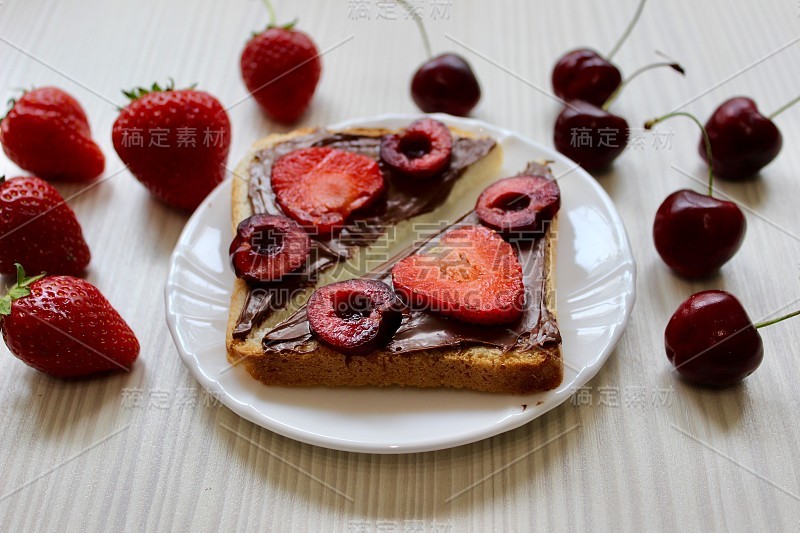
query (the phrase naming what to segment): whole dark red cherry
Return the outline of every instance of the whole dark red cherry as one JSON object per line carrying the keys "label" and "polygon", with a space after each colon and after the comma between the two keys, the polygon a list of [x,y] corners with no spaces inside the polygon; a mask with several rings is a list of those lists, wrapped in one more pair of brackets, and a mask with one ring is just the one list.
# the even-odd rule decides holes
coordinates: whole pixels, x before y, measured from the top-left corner
{"label": "whole dark red cherry", "polygon": [[579,49],[566,53],[556,64],[552,73],[552,83],[555,94],[565,101],[576,100],[582,100],[601,107],[622,82],[622,76],[619,69],[595,51],[590,49]]}
{"label": "whole dark red cherry", "polygon": [[554,143],[557,150],[589,171],[601,170],[609,166],[626,148],[629,136],[628,122],[623,118],[586,101],[576,100],[567,103],[557,118],[554,128]]}
{"label": "whole dark red cherry", "polygon": [[554,91],[563,101],[582,100],[601,107],[622,83],[622,76],[619,69],[610,62],[631,33],[638,21],[643,11],[646,0],[641,0],[632,18],[615,44],[605,57],[592,49],[582,48],[567,53],[556,63],[552,75],[552,83]]}
{"label": "whole dark red cherry", "polygon": [[746,220],[741,210],[735,203],[718,199],[689,190],[679,190],[666,198],[657,211],[653,228],[653,236],[657,251],[666,264],[679,274],[689,278],[705,277],[714,273],[735,254],[742,244],[746,229]]}
{"label": "whole dark red cherry", "polygon": [[[782,134],[771,119],[761,114],[753,100],[745,97],[736,97],[728,100],[719,106],[711,116],[705,126],[710,141],[713,160],[711,164],[714,174],[721,178],[731,180],[741,180],[752,178],[765,166],[775,159],[782,147]],[[704,140],[701,136],[699,147],[700,155],[708,162]]]}
{"label": "whole dark red cherry", "polygon": [[717,289],[695,293],[679,306],[667,324],[665,332],[665,344],[667,357],[681,376],[694,383],[717,387],[729,386],[738,382],[753,372],[763,360],[763,343],[760,335],[741,304],[733,295]]}
{"label": "whole dark red cherry", "polygon": [[413,77],[411,85],[411,92],[413,100],[421,110],[427,113],[440,112],[460,116],[466,116],[477,104],[481,97],[481,89],[477,79],[469,63],[462,57],[453,53],[445,53],[431,59],[420,66]]}
{"label": "whole dark red cherry", "polygon": [[311,332],[323,343],[342,353],[354,355],[365,355],[378,349],[388,342],[401,324],[403,305],[396,293],[386,283],[369,279],[352,279],[320,287],[310,297],[307,304],[307,316]]}

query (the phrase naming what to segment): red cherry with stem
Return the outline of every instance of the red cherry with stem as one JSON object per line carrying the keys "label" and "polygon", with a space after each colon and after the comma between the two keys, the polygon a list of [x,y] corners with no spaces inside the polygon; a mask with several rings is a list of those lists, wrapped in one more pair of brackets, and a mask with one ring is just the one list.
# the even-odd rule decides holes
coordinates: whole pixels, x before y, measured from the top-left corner
{"label": "red cherry with stem", "polygon": [[581,99],[600,107],[622,82],[622,76],[620,70],[596,51],[589,49],[578,49],[570,52],[561,57],[554,67],[552,75],[552,83],[555,94],[560,98],[566,101]]}
{"label": "red cherry with stem", "polygon": [[689,278],[702,278],[714,273],[738,251],[744,238],[746,227],[745,218],[736,204],[684,189],[675,192],[666,198],[659,208],[654,221],[653,235],[656,248],[663,261],[680,275]]}
{"label": "red cherry with stem", "polygon": [[[708,194],[704,195],[688,190],[680,190],[670,195],[661,205],[656,214],[653,229],[653,236],[656,249],[665,263],[680,275],[690,278],[701,278],[713,274],[737,252],[744,238],[746,227],[745,218],[740,208],[733,202],[713,198],[713,167],[708,168]],[[712,150],[707,134],[701,123],[693,115],[683,112],[675,112],[647,122],[644,128],[649,129],[659,122],[677,116],[689,117],[702,129],[709,160],[713,161]]]}
{"label": "red cherry with stem", "polygon": [[555,122],[554,129],[554,142],[556,149],[589,171],[601,170],[609,166],[624,150],[627,145],[629,134],[628,122],[622,117],[611,113],[588,102],[575,100],[567,103]]}
{"label": "red cherry with stem", "polygon": [[641,0],[634,16],[617,42],[606,57],[593,50],[585,48],[574,50],[566,54],[556,63],[552,75],[552,83],[555,94],[565,101],[576,100],[582,100],[601,107],[622,83],[622,76],[619,69],[610,62],[630,34],[642,13],[646,0]]}
{"label": "red cherry with stem", "polygon": [[467,116],[482,98],[480,85],[469,63],[461,56],[454,53],[446,53],[433,57],[428,36],[418,12],[405,0],[398,0],[417,24],[421,34],[427,55],[430,59],[421,65],[412,77],[411,90],[412,99],[421,110],[427,113],[440,112],[458,116]]}
{"label": "red cherry with stem", "polygon": [[[711,163],[717,176],[727,180],[745,180],[753,177],[764,167],[777,157],[782,147],[782,135],[772,119],[799,101],[799,96],[768,116],[761,115],[753,99],[742,97],[728,99],[717,108],[706,123],[706,129],[710,140],[714,158]],[[707,163],[709,162],[704,146],[704,142],[701,138],[700,147],[700,154]]]}
{"label": "red cherry with stem", "polygon": [[446,53],[431,59],[418,68],[412,80],[411,90],[412,98],[420,109],[427,113],[440,112],[458,116],[466,116],[477,104],[481,96],[481,90],[477,79],[468,62],[462,57],[453,53]]}
{"label": "red cherry with stem", "polygon": [[626,148],[629,136],[628,122],[622,117],[611,113],[608,110],[624,88],[634,79],[644,72],[661,67],[668,67],[684,75],[684,70],[679,64],[672,62],[660,62],[644,66],[636,71],[624,82],[616,88],[601,107],[586,101],[576,100],[566,103],[564,108],[557,118],[554,128],[554,143],[557,150],[579,164],[585,169],[591,171],[601,170],[609,166]]}
{"label": "red cherry with stem", "polygon": [[665,330],[665,345],[667,357],[680,375],[689,381],[703,386],[722,387],[733,385],[748,376],[761,364],[763,357],[763,343],[758,329],[777,323],[800,314],[800,310],[754,325],[740,302],[732,294],[718,290],[710,290],[694,294],[681,304],[669,320]]}

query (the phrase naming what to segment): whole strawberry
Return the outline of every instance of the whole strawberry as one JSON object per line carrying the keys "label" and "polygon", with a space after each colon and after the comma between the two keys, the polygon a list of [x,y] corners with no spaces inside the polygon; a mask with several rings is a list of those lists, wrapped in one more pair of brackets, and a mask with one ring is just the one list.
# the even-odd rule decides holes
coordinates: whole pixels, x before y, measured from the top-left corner
{"label": "whole strawberry", "polygon": [[208,93],[191,89],[174,90],[171,85],[162,89],[156,83],[149,89],[139,88],[123,93],[133,101],[121,111],[113,127],[112,138],[116,152],[136,178],[160,200],[179,209],[194,210],[225,176],[227,159],[231,140],[230,120],[221,103]]}
{"label": "whole strawberry", "polygon": [[88,181],[103,173],[105,161],[103,154],[91,137],[90,127],[85,112],[77,101],[63,90],[53,87],[44,87],[27,92],[17,101],[12,100],[12,107],[0,124],[0,142],[6,155],[21,168],[49,180],[76,181]]}
{"label": "whole strawberry", "polygon": [[43,275],[27,278],[21,266],[17,265],[17,282],[0,301],[0,325],[5,343],[13,354],[31,367],[58,378],[76,378],[118,370],[129,371],[139,352],[139,343],[131,329],[96,287],[83,280],[68,276],[43,277]]}
{"label": "whole strawberry", "polygon": [[32,271],[76,275],[84,271],[90,260],[90,252],[74,213],[54,187],[38,177],[29,176],[9,179],[0,178],[0,274],[9,275],[15,273],[15,263],[27,264]]}
{"label": "whole strawberry", "polygon": [[309,106],[320,78],[322,66],[318,50],[314,43],[308,35],[294,29],[294,22],[280,27],[275,24],[275,16],[270,4],[266,2],[270,12],[270,23],[265,31],[254,35],[244,49],[241,58],[241,71],[244,82],[248,90],[265,113],[276,121],[289,124],[297,121]]}

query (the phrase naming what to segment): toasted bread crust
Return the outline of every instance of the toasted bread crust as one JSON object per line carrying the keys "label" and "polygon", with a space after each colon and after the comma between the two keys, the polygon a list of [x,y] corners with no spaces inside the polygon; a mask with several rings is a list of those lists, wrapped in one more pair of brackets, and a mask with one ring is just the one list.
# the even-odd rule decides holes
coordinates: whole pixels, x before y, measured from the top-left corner
{"label": "toasted bread crust", "polygon": [[[233,339],[232,334],[247,297],[248,287],[242,280],[236,279],[232,295],[226,342],[230,364],[242,364],[253,377],[268,385],[299,386],[376,386],[449,387],[491,392],[523,394],[557,387],[563,379],[563,363],[559,346],[526,351],[512,350],[505,353],[498,348],[479,346],[436,349],[400,354],[381,351],[365,356],[347,356],[323,346],[308,354],[284,353],[267,355],[260,344],[264,334],[297,308],[288,308],[275,313],[245,339]],[[256,152],[273,145],[310,133],[312,129],[302,129],[286,134],[271,135],[257,142],[236,169],[232,187],[232,230],[242,220],[252,214],[248,193],[249,167]],[[555,297],[554,282],[555,248],[552,237],[555,232],[555,219],[547,236],[548,242],[545,266],[547,277],[545,298],[548,309],[555,315]],[[494,179],[501,165],[501,149],[499,144],[483,159],[467,171],[482,174],[477,178]],[[370,129],[348,130],[357,134],[381,136],[388,130]],[[471,133],[454,130],[461,137],[474,137]],[[299,301],[304,302],[313,290],[311,286]]]}

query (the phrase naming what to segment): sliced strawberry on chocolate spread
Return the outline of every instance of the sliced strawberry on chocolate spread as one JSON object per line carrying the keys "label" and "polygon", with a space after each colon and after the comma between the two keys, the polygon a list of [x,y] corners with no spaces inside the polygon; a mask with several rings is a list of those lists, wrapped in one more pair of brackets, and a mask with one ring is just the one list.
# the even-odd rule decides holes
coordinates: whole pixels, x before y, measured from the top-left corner
{"label": "sliced strawberry on chocolate spread", "polygon": [[440,242],[433,248],[405,258],[397,263],[392,270],[392,277],[395,290],[403,296],[413,308],[422,308],[466,322],[482,324],[500,324],[514,321],[522,315],[524,300],[524,286],[521,266],[511,246],[492,230],[479,226],[467,226],[450,230],[442,236]]}
{"label": "sliced strawberry on chocolate spread", "polygon": [[477,200],[476,212],[483,224],[499,231],[508,232],[542,232],[545,228],[545,224],[555,216],[560,207],[560,190],[555,180],[542,176],[523,175],[503,179],[486,188]]}
{"label": "sliced strawberry on chocolate spread", "polygon": [[365,279],[353,279],[324,286],[316,290],[309,299],[307,306],[307,315],[310,330],[324,343],[343,353],[356,355],[369,353],[377,349],[389,341],[401,323],[403,306],[401,301],[388,285],[380,281]]}
{"label": "sliced strawberry on chocolate spread", "polygon": [[310,250],[310,239],[302,227],[294,221],[284,216],[264,214],[256,214],[244,220],[238,225],[236,234],[229,248],[231,263],[237,277],[253,283],[277,281],[287,274],[297,270],[305,264]]}
{"label": "sliced strawberry on chocolate spread", "polygon": [[313,147],[296,150],[276,160],[271,173],[271,183],[277,202],[285,213],[308,229],[324,236],[333,233],[345,223],[353,211],[369,206],[383,193],[385,185],[383,175],[376,161],[365,156],[342,150],[324,147]]}

